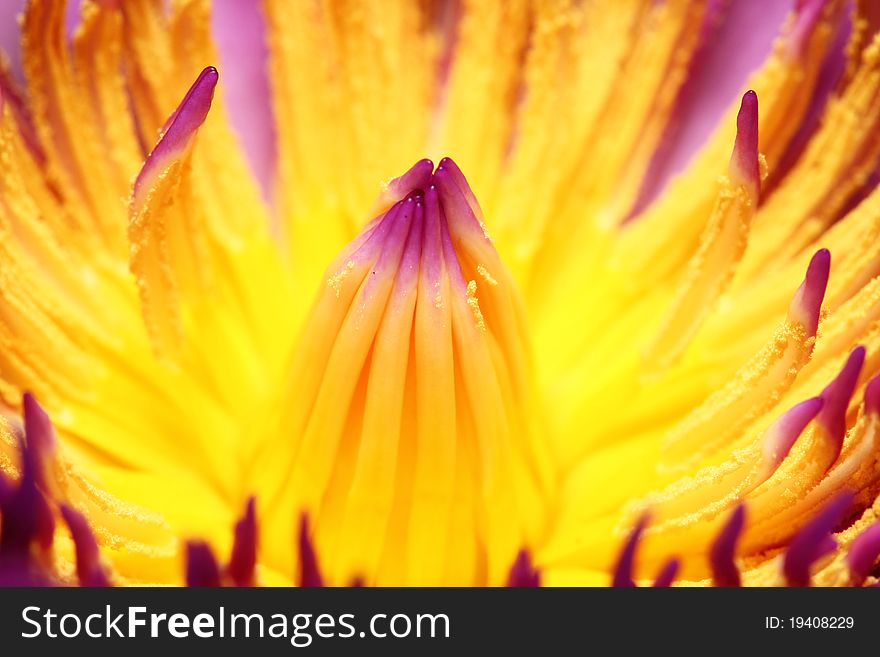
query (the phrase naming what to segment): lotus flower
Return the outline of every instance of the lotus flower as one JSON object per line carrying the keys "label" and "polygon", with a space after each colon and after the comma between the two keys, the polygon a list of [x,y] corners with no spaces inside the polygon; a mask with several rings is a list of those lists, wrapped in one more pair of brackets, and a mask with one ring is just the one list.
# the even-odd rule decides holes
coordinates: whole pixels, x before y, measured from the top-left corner
{"label": "lotus flower", "polygon": [[[29,0],[20,25],[21,54],[5,66],[0,84],[0,393],[6,418],[0,443],[0,581],[25,584],[362,585],[869,585],[877,582],[880,401],[880,139],[880,15],[872,1],[828,0],[767,3],[679,0],[615,2],[397,1],[217,3],[240,32],[214,24],[227,48],[217,51],[207,0],[86,0],[67,13],[63,1]],[[756,63],[741,32],[775,27],[779,34]]]}

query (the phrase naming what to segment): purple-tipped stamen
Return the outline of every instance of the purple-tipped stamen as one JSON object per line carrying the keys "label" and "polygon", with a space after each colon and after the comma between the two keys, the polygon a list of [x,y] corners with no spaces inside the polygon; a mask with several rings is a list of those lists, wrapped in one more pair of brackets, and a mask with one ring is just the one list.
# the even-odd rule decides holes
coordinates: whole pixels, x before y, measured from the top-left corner
{"label": "purple-tipped stamen", "polygon": [[55,439],[54,430],[48,415],[31,394],[25,391],[22,399],[24,422],[25,443],[22,452],[24,466],[20,490],[33,497],[33,520],[36,524],[37,530],[36,538],[43,549],[47,550],[51,548],[54,538],[55,522],[54,515],[45,496],[49,488],[49,483],[46,479],[46,472],[55,448]]}
{"label": "purple-tipped stamen", "polygon": [[443,171],[447,171],[456,185],[464,194],[471,190],[463,173],[451,157],[443,157],[438,164],[437,172]]}
{"label": "purple-tipped stamen", "polygon": [[56,442],[53,428],[49,417],[30,392],[24,392],[22,401],[25,436],[28,447],[26,457],[32,461],[39,486],[46,486],[44,467],[46,462],[54,451]]}
{"label": "purple-tipped stamen", "polygon": [[208,65],[199,75],[190,87],[184,97],[168,118],[160,131],[160,140],[165,142],[168,147],[172,148],[187,140],[193,131],[198,129],[204,121],[213,99],[214,91],[219,80],[219,74],[216,68]]}
{"label": "purple-tipped stamen", "polygon": [[186,582],[189,587],[221,587],[221,578],[220,569],[211,547],[203,541],[191,541],[186,544]]}
{"label": "purple-tipped stamen", "polygon": [[518,553],[517,557],[510,569],[506,585],[508,587],[539,587],[541,584],[541,578],[540,571],[533,565],[529,551],[523,548]]}
{"label": "purple-tipped stamen", "polygon": [[819,413],[824,405],[824,399],[820,396],[800,402],[783,414],[765,433],[762,445],[762,459],[763,474],[765,478],[774,472],[786,457],[796,441],[808,425]]}
{"label": "purple-tipped stamen", "polygon": [[304,587],[321,587],[325,585],[320,570],[316,551],[312,543],[309,531],[309,521],[308,514],[304,512],[300,515],[299,534],[298,538],[299,548],[299,586]]}
{"label": "purple-tipped stamen", "polygon": [[811,567],[814,563],[835,550],[837,544],[831,535],[852,503],[853,495],[847,491],[839,494],[824,506],[791,540],[783,558],[783,575],[789,586],[805,587],[810,585]]}
{"label": "purple-tipped stamen", "polygon": [[54,435],[47,417],[31,394],[25,394],[23,398],[25,421],[24,435],[18,437],[22,465],[20,481],[13,483],[0,474],[0,581],[0,585],[15,586],[50,585],[56,581],[52,567],[51,551],[54,540],[55,520],[52,508],[45,495],[47,488],[46,473],[54,446]]}
{"label": "purple-tipped stamen", "polygon": [[153,181],[172,161],[183,153],[205,120],[212,103],[214,92],[220,76],[216,68],[209,66],[203,70],[169,118],[162,130],[160,139],[147,158],[133,185],[133,198],[140,199],[147,181]]}
{"label": "purple-tipped stamen", "polygon": [[744,504],[739,504],[734,510],[722,529],[718,534],[710,549],[709,558],[713,582],[717,587],[737,587],[741,586],[740,572],[735,562],[736,548],[737,542],[743,530],[745,521],[745,508]]}
{"label": "purple-tipped stamen", "polygon": [[45,533],[43,527],[47,519],[54,524],[50,510],[42,495],[33,484],[33,477],[28,480],[23,476],[16,486],[0,473],[0,546],[0,586],[42,586],[51,585],[52,577],[34,558],[30,546],[36,542],[42,545],[43,541],[37,539]]}
{"label": "purple-tipped stamen", "polygon": [[680,560],[676,558],[669,558],[659,572],[653,584],[653,588],[666,588],[671,586],[680,568]]}
{"label": "purple-tipped stamen", "polygon": [[866,386],[864,394],[864,404],[866,413],[875,415],[880,414],[880,374],[871,379]]}
{"label": "purple-tipped stamen", "polygon": [[227,574],[235,586],[252,586],[254,582],[254,576],[257,552],[257,527],[255,509],[255,497],[250,497],[247,502],[245,513],[242,519],[237,522],[234,529],[234,540],[230,560],[227,569]]}
{"label": "purple-tipped stamen", "polygon": [[759,201],[760,187],[760,170],[758,152],[758,98],[754,91],[748,90],[742,98],[741,105],[737,118],[737,132],[733,152],[731,156],[730,165],[731,174],[740,182],[748,187],[752,201],[755,205]]}
{"label": "purple-tipped stamen", "polygon": [[853,540],[846,557],[846,561],[849,568],[851,583],[854,587],[862,585],[869,575],[880,557],[880,522],[876,522],[862,532]]}
{"label": "purple-tipped stamen", "polygon": [[830,272],[831,256],[829,249],[820,249],[813,256],[808,266],[805,279],[797,291],[789,307],[789,313],[791,318],[803,325],[809,336],[816,335],[822,303],[825,293]]}
{"label": "purple-tipped stamen", "polygon": [[66,505],[61,505],[60,511],[71,533],[75,547],[77,574],[80,586],[87,587],[106,587],[110,586],[109,580],[100,562],[100,556],[98,544],[84,515]]}
{"label": "purple-tipped stamen", "polygon": [[396,202],[402,199],[413,190],[424,189],[429,185],[434,166],[430,159],[422,159],[416,163],[402,175],[392,180],[388,183],[386,193],[391,198],[392,202]]}
{"label": "purple-tipped stamen", "polygon": [[52,510],[44,494],[48,484],[45,480],[48,459],[52,458],[54,447],[54,433],[48,417],[32,395],[26,392],[23,396],[24,422],[24,437],[18,440],[22,457],[22,475],[16,486],[6,482],[1,507],[3,522],[0,534],[0,555],[10,556],[16,554],[26,559],[32,543],[36,542],[44,552],[50,550],[54,540],[55,520]]}
{"label": "purple-tipped stamen", "polygon": [[450,157],[443,157],[439,163],[435,173],[439,174],[444,172],[448,173],[454,183],[466,200],[478,222],[483,222],[482,210],[477,199],[466,178],[461,170],[455,162]]}
{"label": "purple-tipped stamen", "polygon": [[827,436],[831,442],[832,462],[840,452],[846,432],[846,413],[865,359],[866,349],[862,346],[858,346],[850,354],[844,366],[834,380],[824,389],[821,395],[824,401],[824,405],[816,418],[816,423],[823,428]]}
{"label": "purple-tipped stamen", "polygon": [[637,546],[643,532],[646,527],[649,520],[649,513],[644,513],[639,519],[629,535],[621,551],[613,573],[612,586],[617,587],[635,587],[636,584],[633,578],[634,562],[635,554]]}

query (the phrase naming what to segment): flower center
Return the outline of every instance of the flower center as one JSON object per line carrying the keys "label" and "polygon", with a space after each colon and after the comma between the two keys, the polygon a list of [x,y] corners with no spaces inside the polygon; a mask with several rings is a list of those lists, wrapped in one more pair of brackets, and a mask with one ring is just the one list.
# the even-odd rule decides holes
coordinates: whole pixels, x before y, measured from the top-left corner
{"label": "flower center", "polygon": [[434,172],[426,160],[389,185],[381,202],[390,203],[331,264],[306,325],[295,356],[277,444],[268,445],[259,472],[266,472],[264,503],[273,519],[266,523],[268,559],[289,559],[288,535],[297,508],[306,510],[314,521],[316,547],[329,578],[339,584],[361,575],[371,584],[444,584],[503,583],[519,548],[532,542],[541,531],[547,492],[547,461],[531,429],[530,363],[517,293],[482,224],[480,209],[463,175],[452,161],[445,158]]}

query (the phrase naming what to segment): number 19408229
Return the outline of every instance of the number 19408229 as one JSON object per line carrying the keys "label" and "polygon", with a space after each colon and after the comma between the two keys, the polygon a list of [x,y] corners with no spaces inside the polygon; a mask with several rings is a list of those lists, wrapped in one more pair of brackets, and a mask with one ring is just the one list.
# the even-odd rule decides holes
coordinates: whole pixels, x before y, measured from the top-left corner
{"label": "number 19408229", "polygon": [[854,618],[850,616],[793,616],[786,619],[774,616],[767,616],[765,619],[765,628],[770,629],[851,629],[854,627]]}

